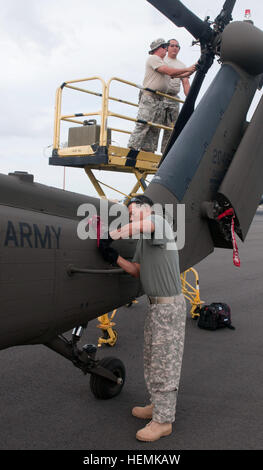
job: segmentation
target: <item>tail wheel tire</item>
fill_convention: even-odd
[[[112,398],[118,395],[121,391],[123,387],[125,380],[125,368],[123,363],[119,359],[112,357],[107,357],[102,359],[99,363],[100,366],[110,371],[118,378],[122,380],[122,383],[111,382],[110,380],[100,376],[91,373],[90,384],[91,390],[95,397],[99,399],[107,399]]]

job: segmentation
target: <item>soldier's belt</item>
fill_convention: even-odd
[[[150,96],[155,99],[158,100],[163,100],[164,98],[163,96],[156,94],[154,90],[152,92],[145,90],[144,89],[143,94]]]
[[[169,297],[154,297],[148,296],[149,300],[151,304],[173,304],[175,301],[175,296]]]

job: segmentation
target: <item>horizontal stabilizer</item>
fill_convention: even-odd
[[[241,238],[244,241],[258,206],[260,198],[263,192],[263,144],[262,133],[263,111],[263,97],[262,97],[243,138],[238,148],[234,158],[222,183],[218,192],[224,196],[229,201],[235,212],[238,219],[241,232]]]

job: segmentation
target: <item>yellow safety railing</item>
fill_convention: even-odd
[[[113,99],[113,98],[109,96],[110,89],[110,85],[111,85],[113,81],[121,83],[140,89],[141,91],[145,90],[150,91],[150,89],[143,88],[143,87],[139,85],[129,81],[116,77],[112,77],[107,83],[107,100]],[[137,119],[110,111],[108,109],[108,116],[115,117],[126,120],[130,121],[137,122]],[[178,98],[169,95],[158,91],[151,90],[151,92],[156,94],[160,96],[166,97],[172,100],[177,101],[178,101],[182,103],[184,102]],[[160,123],[147,122],[148,125],[162,129],[167,130],[171,130],[172,132],[172,128],[159,124]],[[133,103],[129,102],[125,102],[125,103],[131,105],[139,107],[138,106],[140,105]],[[132,133],[121,129],[113,129],[119,132],[123,132]],[[120,102],[124,102],[124,101],[114,98],[115,100]]]
[[[98,115],[101,116],[101,121],[100,146],[105,146],[107,143],[106,120],[107,114],[106,89],[106,84],[104,80],[99,77],[96,76],[92,77],[65,82],[56,90],[55,109],[54,132],[53,149],[60,150],[60,135],[61,121],[65,121],[83,125],[83,121],[80,121],[72,118],[80,117],[89,116],[94,116]],[[77,113],[70,115],[61,115],[62,101],[62,93],[64,88],[69,88],[74,90],[101,97],[102,99],[102,105],[101,110],[97,111],[93,111],[88,113]],[[86,89],[77,87],[71,84],[83,82],[94,81],[100,81],[102,89],[101,93],[94,92]]]
[[[168,95],[164,93],[146,88],[132,82],[116,77],[112,77],[107,83],[99,76],[73,80],[65,82],[56,90],[55,109],[54,135],[53,144],[53,150],[57,152],[58,155],[65,156],[69,155],[71,152],[65,148],[61,151],[60,142],[61,122],[64,121],[74,123],[80,125],[84,125],[84,120],[80,120],[75,118],[97,116],[101,116],[99,146],[103,147],[107,146],[107,133],[108,129],[114,131],[127,134],[131,134],[131,132],[125,129],[113,128],[107,127],[108,117],[115,117],[124,120],[135,122],[137,122],[137,119],[130,116],[113,112],[109,110],[109,101],[113,101],[125,104],[130,106],[139,107],[138,103],[134,103],[130,101],[124,100],[116,97],[110,96],[110,87],[113,81],[134,87],[140,90],[145,90],[170,99],[176,101],[183,103],[183,101],[176,97]],[[101,106],[100,110],[83,113],[77,113],[65,115],[61,115],[62,103],[62,92],[66,88],[100,97],[101,99]],[[101,85],[101,92],[96,92],[74,85],[78,83],[90,82],[91,81],[99,81]],[[89,146],[78,146],[77,153],[83,155],[91,152]],[[172,131],[173,128],[152,122],[147,122],[148,125],[162,129]]]

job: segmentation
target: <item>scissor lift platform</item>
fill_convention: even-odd
[[[112,133],[131,134],[131,130],[109,127],[109,118],[116,118],[122,121],[138,122],[137,118],[114,112],[109,110],[109,102],[112,101],[139,108],[137,103],[110,96],[110,88],[113,82],[142,90],[146,90],[139,85],[116,77],[111,78],[107,83],[99,77],[89,77],[89,78],[74,80],[63,83],[57,90],[56,96],[54,136],[52,156],[49,160],[50,165],[84,169],[89,177],[96,190],[101,197],[106,197],[101,187],[104,183],[98,180],[92,171],[97,170],[121,172],[133,174],[137,181],[134,187],[124,196],[131,196],[140,188],[144,191],[146,187],[145,177],[155,174],[162,155],[142,150],[135,150],[119,145],[113,145],[111,141]],[[69,89],[99,97],[102,101],[99,111],[62,115],[62,94],[65,89]],[[82,129],[82,136],[86,131],[86,138],[68,140],[66,146],[60,143],[61,123],[73,123],[76,127],[68,130],[79,136],[80,125]],[[101,86],[101,92],[96,92],[77,86],[80,83],[98,82]],[[152,122],[147,122],[148,125],[162,129],[172,130],[172,128]],[[87,138],[89,129],[93,126],[95,130],[93,134]],[[164,96],[168,95],[148,89],[147,90]],[[93,118],[97,116],[100,120],[99,125]],[[170,96],[171,100],[182,101],[177,98]],[[91,116],[93,119],[87,120]]]

